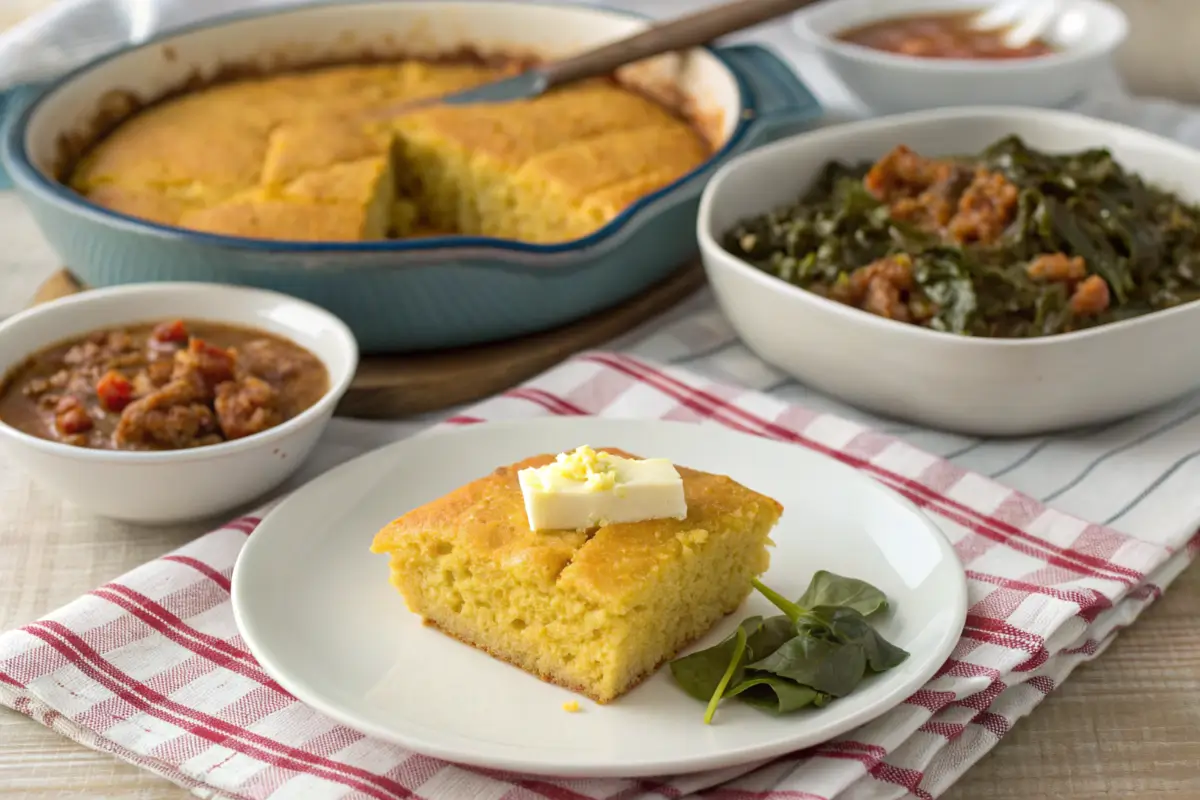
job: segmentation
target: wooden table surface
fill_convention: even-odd
[[[1099,660],[1084,666],[1025,719],[944,797],[954,800],[1018,799],[1023,800],[1091,800],[1104,797],[1157,798],[1200,798],[1200,636],[1195,619],[1200,603],[1200,568],[1184,574]],[[77,515],[35,487],[7,464],[0,464],[0,629],[7,629],[33,619],[137,565],[179,545],[201,531],[194,526],[169,529],[139,529]],[[73,743],[14,712],[0,708],[0,796],[44,800],[69,796],[183,800],[186,792],[153,775]]]

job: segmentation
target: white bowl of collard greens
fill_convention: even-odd
[[[1110,421],[1165,403],[1200,385],[1200,363],[1188,345],[1200,336],[1200,247],[1200,152],[1139,130],[1062,111],[978,106],[899,115],[804,133],[740,157],[718,170],[704,192],[697,226],[703,261],[718,301],[743,341],[759,356],[809,385],[874,412],[932,427],[977,435],[1026,435]]]

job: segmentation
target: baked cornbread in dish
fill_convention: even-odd
[[[771,531],[784,510],[779,503],[726,477],[678,466],[687,506],[687,517],[605,525],[589,530],[531,530],[518,477],[521,470],[552,464],[556,457],[547,453],[501,468],[396,519],[376,534],[371,550],[391,556],[391,579],[411,610],[448,634],[542,678],[605,703],[626,692],[740,605],[751,591],[751,579],[767,571]],[[616,448],[602,451],[623,458],[637,458]]]
[[[265,239],[355,242],[453,232],[546,244],[581,238],[606,224],[634,201],[675,181],[710,157],[712,148],[690,123],[661,104],[608,79],[585,81],[531,100],[472,106],[434,106],[390,117],[383,110],[413,99],[440,95],[501,77],[511,67],[407,60],[392,64],[344,65],[220,83],[153,104],[119,124],[84,155],[68,177],[68,185],[102,207],[158,223],[211,233]]]

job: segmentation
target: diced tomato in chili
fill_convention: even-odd
[[[152,334],[154,339],[163,343],[182,343],[188,341],[188,333],[181,319],[162,323],[156,326]]]
[[[131,382],[122,374],[114,370],[110,370],[97,382],[96,389],[97,396],[106,410],[113,412],[118,412],[125,408],[133,399],[134,390]]]

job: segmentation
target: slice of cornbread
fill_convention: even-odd
[[[592,531],[530,531],[517,472],[552,462],[554,455],[540,455],[499,469],[393,521],[376,534],[371,551],[391,555],[391,579],[411,610],[443,631],[543,679],[580,692],[603,704],[626,692],[740,605],[751,590],[751,579],[769,566],[769,533],[783,512],[781,504],[726,477],[679,467],[689,512],[685,520],[664,519],[604,526]],[[621,450],[606,448],[609,453],[634,458]]]
[[[390,156],[376,156],[302,173],[298,178],[282,186],[260,187],[236,195],[221,203],[207,208],[188,210],[181,215],[181,225],[204,232],[255,238],[330,241],[378,240],[386,237],[394,223],[395,202],[394,181]]]
[[[390,130],[373,129],[366,125],[355,125],[339,119],[324,118],[281,125],[270,133],[261,178],[262,185],[285,184],[313,171],[325,170],[335,165],[358,161],[366,158],[390,156],[394,136]]]

